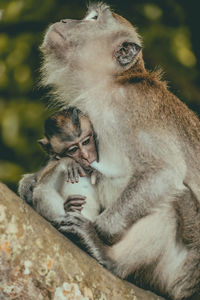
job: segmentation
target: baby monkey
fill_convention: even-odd
[[[98,161],[98,148],[96,135],[89,119],[81,111],[74,107],[70,107],[55,114],[48,118],[45,122],[45,137],[38,142],[48,154],[50,159],[47,165],[41,170],[34,174],[26,174],[19,183],[19,193],[21,197],[34,207],[37,212],[55,225],[58,225],[65,220],[66,212],[73,211],[82,212],[80,213],[93,222],[95,218],[99,213],[99,204],[95,185],[96,181],[96,174],[90,166],[91,162]]]

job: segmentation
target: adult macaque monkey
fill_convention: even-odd
[[[144,66],[141,48],[141,40],[135,29],[127,20],[112,12],[107,5],[101,3],[90,6],[86,16],[83,20],[63,20],[50,26],[41,47],[44,54],[43,83],[52,86],[59,101],[65,105],[75,105],[89,116],[99,139],[100,161],[91,165],[102,173],[102,179],[98,185],[100,201],[104,210],[93,223],[76,212],[69,212],[67,218],[68,222],[59,228],[62,232],[79,234],[82,242],[93,256],[121,278],[130,278],[139,285],[153,290],[172,299],[178,300],[187,298],[200,289],[200,235],[192,224],[199,223],[200,179],[200,166],[196,163],[200,161],[200,122],[193,112],[167,90],[166,84],[162,82],[158,73],[147,71]],[[185,212],[184,205],[189,201],[194,202],[192,214]],[[190,224],[190,231],[186,224]]]
[[[77,211],[82,212],[83,216],[93,221],[99,213],[100,208],[95,186],[96,176],[90,167],[91,163],[98,159],[97,139],[91,123],[88,118],[81,113],[82,112],[74,107],[70,107],[69,109],[60,111],[48,118],[45,122],[45,137],[38,141],[50,157],[48,164],[38,172],[34,174],[26,174],[19,184],[19,193],[21,197],[34,207],[37,212],[58,227],[65,220],[66,212],[73,211]]]

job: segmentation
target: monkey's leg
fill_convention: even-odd
[[[59,227],[59,231],[67,235],[72,234],[79,239],[78,244],[82,246],[91,255],[108,269],[121,278],[125,278],[133,274],[135,284],[139,282],[142,287],[148,286],[153,289],[157,290],[166,295],[174,296],[174,299],[181,299],[174,293],[173,284],[177,280],[188,255],[187,249],[177,244],[175,240],[176,224],[175,214],[171,207],[162,207],[150,215],[142,218],[127,231],[119,242],[112,246],[106,246],[99,238],[93,226],[93,224],[78,213],[68,213],[66,217],[66,223]],[[175,291],[182,288],[178,286]]]
[[[135,283],[139,283],[143,286],[150,286],[150,288],[159,291],[173,299],[179,300],[188,298],[196,292],[200,292],[200,242],[199,227],[200,223],[199,210],[199,204],[191,191],[187,190],[181,197],[177,197],[171,205],[164,204],[153,211],[152,214],[141,219],[137,222],[127,231],[119,242],[109,248],[108,255],[114,261],[111,268],[112,272],[123,278],[133,273],[132,277]]]
[[[135,283],[139,283],[143,287],[148,286],[157,290],[159,290],[164,294],[168,293],[169,294],[173,284],[177,277],[188,255],[186,247],[176,244],[175,240],[176,232],[176,219],[171,208],[160,207],[162,208],[156,210],[151,214],[142,218],[137,222],[125,233],[120,241],[109,248],[108,255],[112,260],[111,271],[120,277],[125,278],[132,274]]]
[[[177,238],[179,238],[179,242],[182,242],[187,248],[189,252],[188,258],[183,266],[178,278],[174,282],[173,287],[174,291],[179,290],[180,299],[182,299],[185,294],[189,292],[192,294],[196,292],[199,293],[196,297],[190,299],[200,299],[200,235],[199,231],[200,227],[200,213],[199,215],[200,208],[200,204],[196,196],[187,184],[188,190],[181,199],[176,200],[173,205],[175,209],[177,221]]]
[[[95,227],[101,238],[111,244],[115,243],[131,225],[143,217],[151,213],[152,210],[164,203],[168,204],[172,202],[175,196],[185,192],[186,187],[183,184],[184,175],[178,174],[171,166],[167,167],[165,162],[165,167],[158,167],[162,164],[154,161],[152,165],[146,165],[134,174],[122,194],[111,206],[106,208],[103,213],[98,216],[95,222]]]
[[[55,226],[58,226],[61,222],[65,220],[65,217],[66,213],[64,207],[64,200],[60,194],[49,184],[43,184],[41,183],[35,187],[33,194],[33,206],[37,212],[49,221]]]

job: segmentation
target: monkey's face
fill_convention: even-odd
[[[48,84],[61,85],[60,81],[64,78],[69,84],[70,77],[75,83],[78,79],[80,89],[80,83],[84,81],[88,81],[90,85],[94,80],[98,81],[117,74],[128,69],[136,63],[139,57],[139,53],[141,49],[141,42],[133,26],[123,18],[116,14],[112,13],[110,9],[107,5],[98,3],[90,6],[86,16],[83,20],[75,20],[65,19],[50,26],[47,32],[43,43],[41,49],[45,55],[45,71],[50,73],[57,72],[53,79],[48,79]]]
[[[70,157],[74,159],[78,162],[83,166],[87,167],[93,162],[97,159],[97,155],[94,138],[94,133],[90,122],[88,118],[84,116],[80,118],[80,126],[81,132],[77,131],[70,120],[68,120],[68,126],[63,129],[62,135],[55,135],[51,137],[50,141],[51,150],[58,159],[64,157]]]

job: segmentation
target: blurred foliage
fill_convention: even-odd
[[[41,138],[43,134],[43,120],[52,112],[47,107],[48,102],[47,91],[39,87],[38,83],[40,76],[39,71],[41,58],[38,48],[42,40],[47,25],[63,18],[82,18],[85,12],[86,6],[85,1],[77,0],[70,1],[66,0],[0,0],[0,130],[0,179],[16,191],[17,183],[23,173],[36,171],[44,163],[45,157],[37,143],[37,139]],[[200,90],[198,86],[200,82],[200,41],[199,36],[200,20],[196,0],[151,0],[117,0],[107,2],[114,10],[128,19],[137,27],[144,40],[144,56],[147,68],[154,69],[160,66],[164,71],[164,79],[168,81],[171,90],[199,114],[200,110]]]

